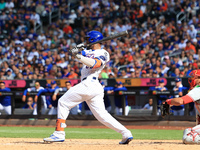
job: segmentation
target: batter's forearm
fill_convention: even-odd
[[[96,68],[101,66],[101,61],[100,60],[86,57],[82,56],[84,55],[78,54],[75,56],[84,64],[89,67],[91,67]]]
[[[89,67],[93,67],[95,63],[95,60],[91,58],[85,57],[81,55],[80,54],[80,59],[79,60],[84,64]]]

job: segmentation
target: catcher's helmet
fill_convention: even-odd
[[[199,70],[195,70],[191,71],[189,75],[190,77],[188,80],[189,85],[190,83],[190,88],[194,88],[192,87],[196,86],[195,78],[196,80],[199,76],[200,78],[200,68]]]
[[[86,38],[88,38],[89,43],[97,42],[98,41],[102,39],[103,39],[103,35],[98,31],[92,30],[94,31],[91,31],[86,34]]]

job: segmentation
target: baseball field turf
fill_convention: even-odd
[[[9,126],[11,127],[4,126],[0,126],[0,149],[3,150],[64,150],[162,150],[169,150],[174,149],[179,150],[198,149],[200,145],[187,145],[183,144],[182,140],[182,136],[184,128],[168,127],[154,127],[146,126],[144,127],[140,126],[134,127],[136,126],[129,127],[134,137],[133,141],[132,141],[127,145],[121,145],[117,144],[121,141],[121,135],[118,133],[110,129],[99,127],[100,128],[90,126],[82,127],[68,127],[65,129],[66,133],[66,140],[63,142],[58,142],[49,144],[43,143],[43,138],[47,137],[52,134],[55,128],[53,127],[33,127]]]
[[[65,129],[66,133],[66,138],[69,139],[121,139],[121,134],[118,133],[110,129],[100,128],[101,129],[95,128],[67,128]],[[47,137],[54,132],[54,128],[46,127],[0,127],[0,137],[13,138],[42,138]],[[161,140],[181,140],[183,132],[182,130],[171,130],[141,129],[130,129],[134,137],[134,139],[140,139]]]

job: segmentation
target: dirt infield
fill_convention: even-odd
[[[40,139],[33,139],[25,138],[27,139],[21,138],[0,138],[0,146],[1,150],[148,150],[168,150],[173,149],[180,150],[197,149],[200,147],[197,145],[184,145],[181,140],[134,140],[127,145],[120,145],[118,144],[119,140],[109,140],[105,139],[101,140],[95,139],[67,139],[65,142],[59,143],[44,144],[44,142]]]
[[[199,148],[199,145],[187,145],[183,144],[181,140],[134,140],[129,143],[129,145],[120,145],[118,144],[120,140],[100,139],[66,139],[65,142],[59,143],[57,143],[45,144],[42,139],[24,138],[0,138],[0,149],[3,150],[168,150],[172,149],[181,150],[195,149]],[[183,130],[187,127],[164,126],[126,126],[127,128],[132,129],[152,129],[171,130]],[[107,128],[104,126],[69,126],[69,128],[73,128],[71,127],[78,128]]]

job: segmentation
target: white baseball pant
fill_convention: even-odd
[[[103,100],[104,92],[103,88],[99,82],[98,80],[95,80],[88,77],[88,78],[76,85],[72,87],[59,99],[58,104],[58,113],[57,117],[60,119],[65,119],[68,117],[70,109],[76,106],[85,100],[93,114],[97,119],[99,121],[106,126],[122,134],[123,137],[130,137],[132,136],[131,132],[109,114],[105,108],[104,102]]]

